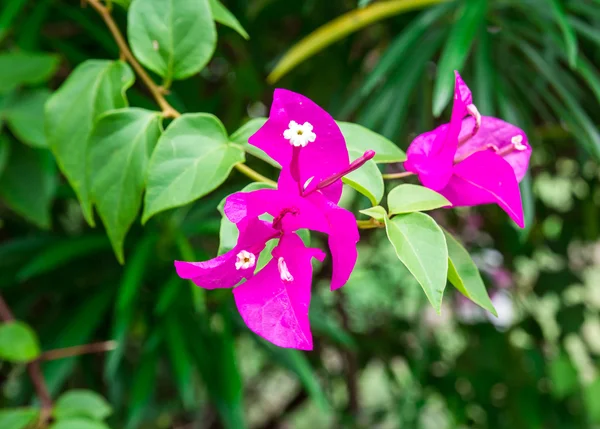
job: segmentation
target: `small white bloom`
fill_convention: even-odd
[[[284,130],[283,137],[291,142],[289,143],[296,147],[304,147],[310,142],[314,142],[316,138],[316,134],[312,131],[314,127],[309,122],[305,122],[305,123],[301,125],[294,121],[290,121],[288,125],[288,129]]]
[[[523,139],[523,135],[516,135],[511,138],[511,144],[512,142],[514,148],[519,151],[527,150],[527,146],[522,143]]]
[[[477,108],[474,104],[471,104],[467,106],[467,110],[471,116],[473,116],[476,122],[476,129],[480,129],[481,123],[482,118],[480,113]]]
[[[243,250],[237,254],[237,258],[235,264],[236,270],[254,268],[256,261],[256,257],[253,253]]]
[[[290,282],[294,281],[294,278],[289,271],[283,257],[279,257],[278,260],[278,268],[280,275],[281,280],[288,282]]]

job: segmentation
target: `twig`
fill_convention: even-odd
[[[410,176],[414,174],[415,173],[409,172],[403,172],[399,173],[382,174],[383,179],[398,179]]]
[[[357,225],[359,229],[369,229],[382,228],[386,226],[383,223],[379,222],[374,219],[369,219],[371,220],[357,220]]]
[[[85,0],[99,13],[106,24],[119,48],[122,57],[132,66],[136,73],[144,83],[161,109],[162,113],[165,118],[177,118],[182,114],[171,106],[163,95],[168,91],[168,86],[170,82],[167,81],[162,87],[155,83],[135,58],[112,16],[108,7],[103,5],[99,0]],[[235,168],[247,176],[256,181],[274,184],[276,183],[261,175],[257,172],[244,164],[236,164]]]
[[[39,359],[38,359],[27,364],[27,370],[38,397],[42,405],[40,417],[40,423],[44,428],[50,419],[53,406],[53,402],[48,390],[40,365]],[[11,322],[15,320],[14,316],[12,312],[1,295],[0,296],[0,318],[5,322]]]
[[[45,361],[60,359],[77,356],[85,354],[97,353],[101,353],[113,350],[117,348],[118,344],[117,342],[112,340],[103,342],[82,345],[52,350],[44,352],[40,355],[40,360]]]

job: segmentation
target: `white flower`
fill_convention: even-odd
[[[283,257],[279,257],[278,260],[278,268],[280,275],[281,280],[288,282],[290,282],[294,281],[294,278],[289,271]]]
[[[305,122],[301,125],[294,121],[290,121],[288,125],[289,128],[284,131],[283,135],[285,139],[289,140],[292,145],[296,147],[304,147],[310,142],[314,142],[316,138],[316,134],[312,131],[314,127],[309,122]]]
[[[254,268],[256,261],[256,257],[253,253],[243,250],[237,254],[237,258],[235,264],[236,270]]]
[[[523,139],[523,135],[516,135],[511,138],[511,144],[512,142],[514,148],[519,151],[527,150],[527,146],[522,143]]]

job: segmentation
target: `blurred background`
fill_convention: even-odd
[[[221,119],[231,134],[250,118],[267,115],[275,86],[307,94],[339,120],[355,121],[386,136],[404,150],[414,137],[448,118],[443,82],[456,67],[470,86],[480,113],[505,119],[525,129],[533,148],[530,174],[521,185],[527,227],[520,231],[496,206],[434,212],[435,219],[462,239],[478,264],[500,317],[494,318],[447,287],[441,317],[431,309],[422,290],[397,259],[382,230],[361,231],[359,263],[348,285],[334,294],[328,290],[329,265],[315,272],[311,315],[316,350],[307,353],[271,347],[250,333],[238,317],[230,291],[215,290],[200,296],[174,274],[173,259],[204,260],[214,257],[219,246],[220,214],[215,207],[227,195],[248,185],[248,178],[234,171],[222,187],[190,206],[175,211],[171,222],[135,223],[125,242],[125,265],[118,264],[101,225],[93,229],[86,224],[72,189],[60,174],[44,137],[43,103],[79,63],[91,58],[116,59],[120,52],[104,22],[84,0],[0,0],[0,292],[16,317],[32,326],[44,351],[102,342],[110,352],[45,356],[40,367],[52,398],[73,387],[92,390],[104,396],[114,411],[105,422],[111,428],[258,428],[580,429],[600,427],[600,189],[598,113],[600,109],[600,2],[592,0],[325,1],[223,0],[249,34],[249,41],[225,26],[218,26],[218,48],[212,60],[200,74],[173,84],[168,100],[181,112],[212,112]],[[38,401],[24,364],[2,363],[0,370],[2,408],[23,406]],[[299,54],[297,63],[285,67],[286,53],[321,26],[326,26],[313,42],[313,55]],[[156,108],[146,89],[138,82],[128,93],[132,106]],[[113,0],[112,14],[125,35],[127,0]],[[268,177],[276,177],[276,169],[251,156],[247,164]],[[346,206],[361,209],[369,203],[355,193],[345,192]],[[36,55],[37,63],[22,68],[13,55]],[[379,15],[371,12],[384,3],[403,5]],[[14,87],[15,75],[27,84]],[[314,236],[313,243],[324,245],[322,237]],[[386,172],[400,171],[391,164]]]

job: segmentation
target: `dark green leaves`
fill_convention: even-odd
[[[51,205],[56,188],[55,167],[50,153],[46,150],[30,148],[21,144],[13,144],[10,148],[10,153],[3,173],[0,177],[0,197],[11,209],[39,227],[47,229],[51,223],[50,213]]]
[[[445,236],[448,249],[449,262],[448,267],[448,280],[465,296],[483,308],[497,316],[496,311],[488,295],[484,284],[477,267],[464,247],[448,232],[444,231]]]
[[[398,214],[421,211],[427,211],[446,206],[452,205],[446,198],[431,189],[421,186],[410,184],[401,184],[391,190],[388,196],[388,203],[390,215]]]
[[[36,333],[25,323],[16,321],[0,324],[0,360],[6,360],[12,362],[28,362],[34,360],[39,356],[40,352],[39,342]]]
[[[210,5],[214,20],[222,24],[231,28],[240,34],[244,39],[249,39],[249,36],[245,30],[241,25],[237,19],[219,0],[209,0]]]
[[[104,224],[118,259],[123,263],[123,243],[126,233],[136,218],[141,205],[148,161],[160,135],[160,115],[156,112],[133,108],[112,111],[102,116],[93,131],[89,144],[90,194]]]
[[[208,0],[164,0],[160,1],[150,0],[134,0],[129,10],[128,17],[128,35],[132,50],[141,63],[161,76],[168,82],[174,79],[184,79],[198,72],[207,64],[215,49],[216,43],[216,30]]]
[[[552,12],[553,12],[555,19],[562,32],[566,47],[569,64],[573,69],[575,67],[577,60],[578,43],[575,31],[569,22],[561,0],[550,0]]]
[[[109,110],[125,107],[127,103],[124,92],[134,81],[132,70],[124,63],[119,61],[89,60],[77,67],[65,82],[49,100],[46,105],[46,131],[49,145],[55,155],[60,168],[69,181],[80,201],[84,216],[90,225],[94,225],[91,198],[89,194],[87,171],[88,139],[97,118],[103,113]]]
[[[487,6],[487,0],[467,0],[462,7],[461,15],[454,24],[445,45],[440,58],[437,69],[437,77],[434,88],[433,99],[433,113],[436,117],[440,115],[452,97],[454,86],[454,70],[460,70],[464,64],[469,52],[475,36],[480,26],[484,23]]]
[[[33,85],[41,83],[50,78],[54,73],[58,65],[58,57],[53,55],[37,53],[14,52],[0,54],[0,94],[7,92],[21,85]]]
[[[92,391],[79,389],[74,389],[67,392],[60,396],[56,402],[53,412],[54,417],[58,420],[77,418],[86,418],[94,420],[103,420],[109,416],[112,412],[111,407],[102,396]]]
[[[378,163],[387,163],[402,162],[406,160],[406,154],[392,142],[386,138],[358,124],[338,121],[337,123],[341,130],[346,140],[347,145],[350,150],[354,150],[363,153],[367,150],[374,150],[376,153],[373,160]]]
[[[205,195],[220,185],[227,177],[234,165],[244,161],[244,154],[241,146],[230,142],[222,123],[212,115],[203,113],[184,115],[172,122],[160,138],[150,161],[143,219],[144,224],[151,216],[161,211],[187,204]]]

